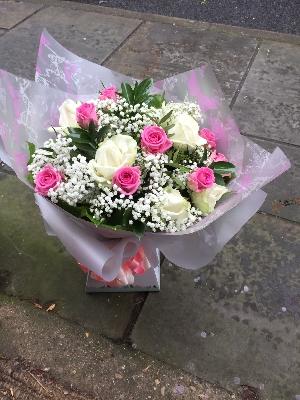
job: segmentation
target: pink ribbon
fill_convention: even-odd
[[[99,282],[103,282],[110,287],[120,287],[134,284],[134,275],[142,275],[151,267],[145,255],[144,247],[140,246],[137,251],[135,255],[131,257],[123,263],[121,268],[117,276],[114,280],[110,281],[106,281],[99,275],[88,269],[87,267],[80,263],[78,263],[80,267],[84,272],[89,273],[91,278]]]

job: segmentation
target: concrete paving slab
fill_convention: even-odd
[[[76,11],[75,10],[50,7],[42,10],[16,28],[8,32],[4,37],[0,38],[0,50],[1,56],[0,67],[20,76],[31,79],[34,77],[37,52],[39,37],[45,27],[59,42],[70,50],[83,57],[95,62],[100,63],[125,40],[128,35],[139,25],[140,21],[133,19],[127,19],[115,16],[103,15],[96,13]]]
[[[136,294],[106,294],[102,293],[89,295],[85,294],[85,275],[79,268],[75,261],[67,253],[57,239],[47,236],[31,191],[15,177],[2,174],[0,180],[0,291],[45,306],[54,303],[58,314],[64,318],[74,321],[92,331],[97,332],[114,339],[121,339],[129,321],[136,302]]]
[[[275,180],[262,189],[268,193],[267,199],[261,208],[262,211],[287,219],[291,221],[300,222],[300,148],[290,145],[280,144],[279,146],[287,156],[291,162],[291,168]],[[255,138],[253,140],[268,151],[272,151],[277,147],[276,143]]]
[[[256,47],[256,40],[252,38],[246,38],[236,35],[228,35],[203,29],[196,29],[168,24],[145,22],[105,64],[108,67],[139,78],[150,76],[160,79],[197,67],[201,61],[205,59],[210,61],[226,95],[230,100],[236,90]]]
[[[171,367],[133,349],[123,345],[117,345],[59,317],[54,312],[48,313],[44,311],[35,309],[28,304],[0,296],[0,354],[5,357],[17,359],[14,365],[21,369],[20,361],[25,359],[31,366],[33,375],[43,374],[44,379],[40,379],[44,387],[40,396],[36,396],[39,400],[54,399],[79,399],[73,395],[73,388],[87,393],[84,399],[122,400],[126,399],[135,400],[170,400],[179,398],[183,400],[239,400],[240,396],[232,395],[227,391],[219,388],[212,384],[206,383],[178,369]],[[53,388],[53,377],[64,385],[64,391],[59,397],[47,392]],[[32,393],[15,391],[15,398],[22,400],[36,399]],[[14,378],[7,391],[16,384],[20,374],[16,375],[15,368],[11,366],[10,376]],[[4,381],[9,375],[9,371],[5,370]],[[1,387],[1,356],[0,358],[0,391]],[[33,377],[28,375],[29,381]],[[30,382],[26,385],[28,390]]]
[[[192,272],[177,268],[165,261],[162,270],[162,289],[160,293],[149,295],[132,335],[133,341],[139,349],[182,368],[212,382],[217,382],[224,387],[232,388],[241,385],[249,385],[258,388],[263,399],[272,400],[293,399],[300,394],[300,365],[299,361],[300,317],[300,271],[299,267],[300,247],[300,225],[267,215],[256,215],[224,249],[211,264],[200,270]]]
[[[300,82],[300,73],[299,69],[300,61],[300,47],[294,45],[279,43],[268,41],[264,41],[261,46],[234,106],[234,113],[237,117],[239,125],[244,133],[267,139],[272,139],[293,144],[300,145],[300,137],[299,133],[300,125],[300,94],[299,90]]]
[[[29,2],[23,3],[25,2],[18,2],[12,1],[0,0],[0,28],[10,29],[27,18],[41,8],[42,4],[39,5],[34,3]]]

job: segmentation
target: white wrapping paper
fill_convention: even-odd
[[[241,228],[261,206],[267,194],[260,189],[290,167],[289,161],[279,147],[271,154],[241,135],[238,128],[225,102],[224,96],[209,65],[204,62],[198,68],[155,83],[156,89],[165,90],[167,100],[180,101],[188,100],[197,102],[204,114],[204,125],[215,133],[219,151],[225,154],[229,160],[237,166],[237,178],[230,183],[231,194],[225,197],[211,214],[185,231],[174,233],[147,233],[140,239],[129,232],[98,228],[90,223],[73,216],[36,193],[35,197],[49,234],[55,234],[74,258],[107,281],[113,280],[117,275],[123,261],[134,255],[139,246],[143,246],[151,265],[156,266],[158,262],[157,247],[172,262],[184,268],[191,269],[198,268],[208,264],[223,247]],[[119,85],[122,81],[132,81],[133,79],[83,59],[65,49],[44,30],[41,38],[36,70],[36,82],[29,81],[0,70],[0,159],[13,168],[20,179],[26,183],[28,154],[27,141],[33,142],[39,148],[49,137],[48,126],[57,126],[59,117],[58,107],[67,98],[87,100],[97,96],[98,83]]]

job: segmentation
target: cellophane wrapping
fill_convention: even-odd
[[[174,264],[187,269],[194,269],[207,265],[223,247],[259,209],[267,195],[260,189],[290,167],[290,162],[278,147],[271,154],[241,134],[230,112],[221,89],[208,62],[202,62],[198,68],[173,76],[155,83],[156,89],[163,90],[168,101],[193,101],[198,103],[204,117],[204,125],[215,133],[219,150],[237,166],[237,177],[228,185],[232,193],[219,202],[215,210],[198,223],[184,231],[173,233],[157,233],[146,232],[142,238],[136,237],[133,233],[100,228],[84,220],[75,217],[36,193],[35,200],[40,209],[48,233],[57,236],[71,255],[80,263],[108,282],[116,278],[124,261],[135,254],[138,248],[142,245],[150,265],[155,266],[159,263],[157,248]],[[68,98],[75,100],[87,100],[98,97],[97,90],[99,83],[119,85],[125,81],[134,81],[133,78],[118,73],[79,57],[67,50],[52,38],[48,32],[44,31],[41,36],[37,62],[35,82],[15,76],[6,71],[0,70],[0,158],[13,169],[20,180],[27,184],[27,164],[29,157],[27,142],[32,142],[39,148],[51,135],[48,131],[48,126],[57,126],[59,117],[58,107]]]

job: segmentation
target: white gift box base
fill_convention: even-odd
[[[91,278],[90,273],[87,274],[86,288],[85,289],[86,293],[109,292],[154,292],[160,290],[160,265],[149,269],[142,275],[135,275],[134,283],[135,284],[121,287],[111,287],[107,286],[104,282],[100,282],[95,280]]]

